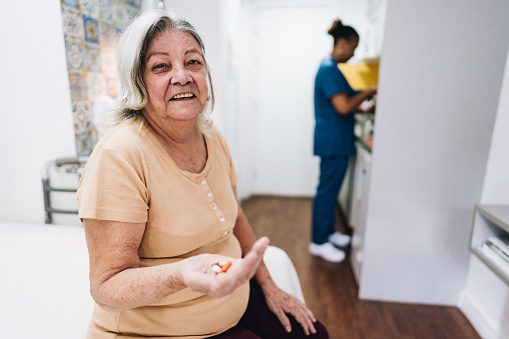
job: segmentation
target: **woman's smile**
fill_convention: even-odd
[[[171,101],[179,100],[178,101],[194,98],[195,98],[195,95],[191,93],[181,93],[183,94],[178,94],[174,96],[169,100]]]

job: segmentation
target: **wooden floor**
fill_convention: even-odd
[[[308,198],[261,197],[251,197],[241,203],[257,237],[267,235],[271,240],[270,244],[284,249],[293,261],[300,279],[307,305],[329,330],[331,339],[341,338],[352,339],[395,338],[441,339],[446,338],[457,339],[480,338],[461,311],[455,307],[431,306],[358,300],[358,290],[349,263],[348,256],[342,263],[333,264],[309,255],[307,248],[310,240],[310,227],[312,199]],[[344,230],[339,213],[337,227],[340,231]]]

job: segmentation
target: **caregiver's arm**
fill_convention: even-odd
[[[171,264],[140,268],[139,263],[138,249],[145,229],[145,224],[139,223],[128,223],[90,219],[84,219],[84,224],[90,263],[90,287],[92,297],[100,307],[109,311],[119,311],[151,304],[160,300],[166,296],[177,292],[187,287],[212,296],[219,297],[229,294],[252,277],[263,258],[263,254],[269,239],[261,239],[254,244],[252,250],[242,259],[234,259],[212,254],[204,254],[185,259]],[[212,264],[226,260],[232,261],[232,265],[226,274],[217,274],[212,271]]]
[[[378,91],[375,89],[370,89],[358,93],[355,96],[349,97],[344,93],[338,93],[332,96],[330,100],[332,104],[336,110],[339,114],[347,114],[351,112],[357,108],[363,101],[372,97]]]

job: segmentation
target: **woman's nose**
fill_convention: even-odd
[[[192,80],[190,76],[186,70],[183,67],[179,67],[175,69],[171,79],[171,83],[174,84],[184,85],[186,84]]]

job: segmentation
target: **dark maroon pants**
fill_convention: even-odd
[[[247,309],[240,321],[238,325],[223,333],[211,338],[224,339],[283,339],[288,338],[297,339],[301,338],[316,339],[325,339],[329,338],[326,328],[318,320],[314,325],[317,333],[306,336],[301,325],[291,315],[287,314],[291,322],[292,331],[287,333],[277,317],[272,312],[267,305],[262,290],[254,278],[250,283],[250,296]]]

